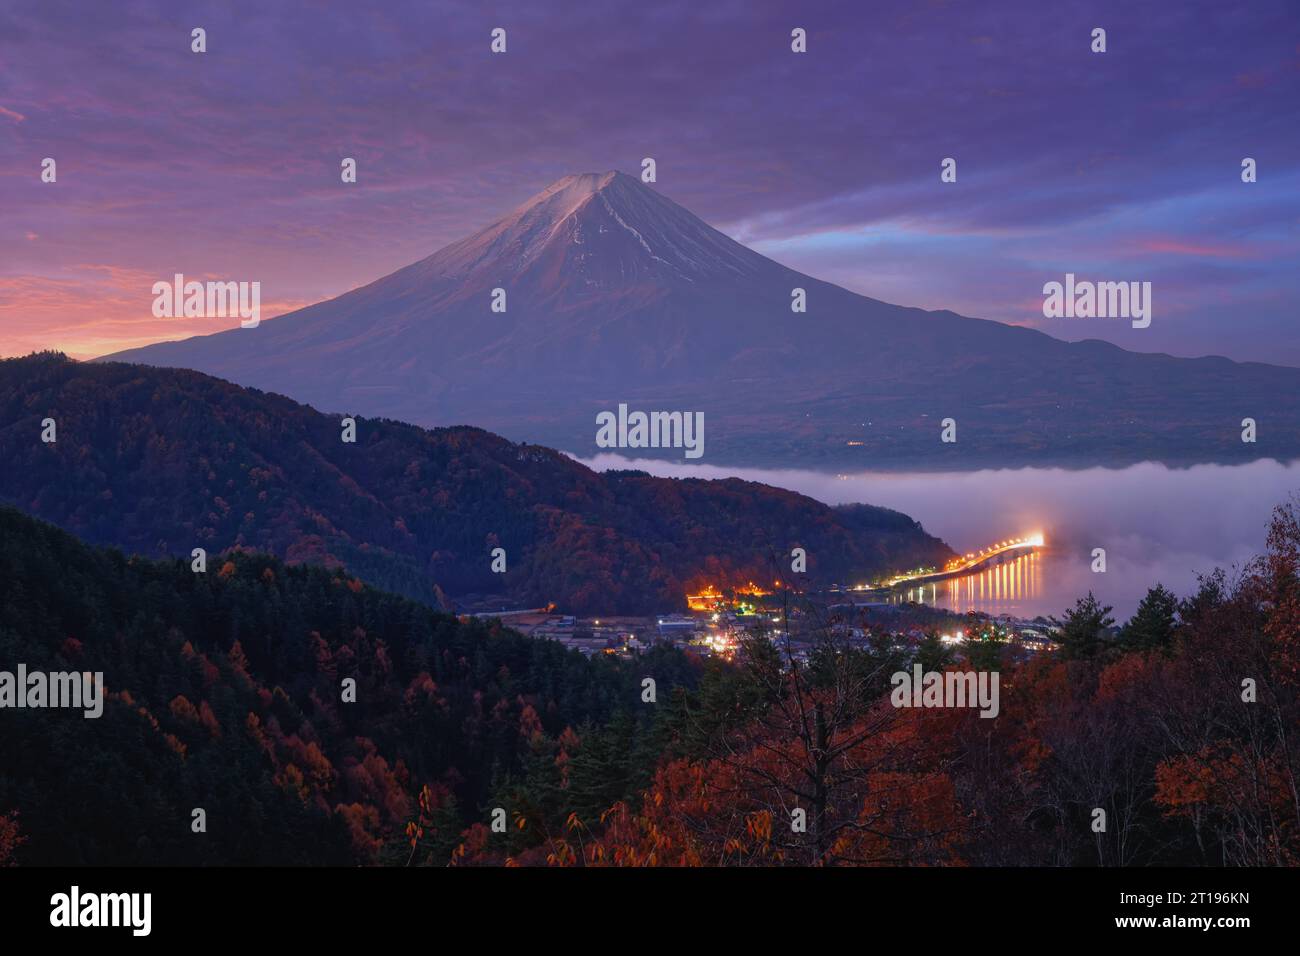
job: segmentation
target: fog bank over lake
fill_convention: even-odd
[[[1272,509],[1300,490],[1300,462],[1258,461],[1243,465],[1201,465],[1178,470],[1151,462],[1124,468],[983,470],[965,473],[874,473],[832,474],[791,469],[743,469],[601,455],[580,460],[594,469],[637,468],[656,476],[712,478],[737,477],[793,490],[830,504],[861,502],[897,509],[916,519],[959,552],[974,551],[1005,538],[1043,531],[1049,547],[1033,589],[998,590],[998,600],[962,601],[964,605],[1024,615],[1058,614],[1090,589],[1125,619],[1146,590],[1158,581],[1183,596],[1196,587],[1196,574],[1242,565],[1263,550]],[[1091,551],[1098,546],[1107,550],[1107,573],[1091,572]]]

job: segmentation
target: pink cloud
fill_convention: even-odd
[[[1142,252],[1158,254],[1168,254],[1209,258],[1219,258],[1234,259],[1249,258],[1256,253],[1246,246],[1222,243],[1201,242],[1170,237],[1158,237],[1138,240],[1134,243],[1136,249]]]

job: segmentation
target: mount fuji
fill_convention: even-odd
[[[262,390],[278,392],[326,411],[387,417],[424,425],[470,424],[585,456],[596,453],[596,415],[625,403],[638,408],[702,412],[709,423],[706,463],[886,469],[1045,465],[1118,465],[1151,458],[1177,464],[1300,456],[1300,370],[1210,357],[1194,359],[1130,352],[1095,339],[1069,344],[1036,331],[986,320],[887,304],[796,272],[733,240],[634,177],[609,171],[564,177],[488,227],[363,287],[246,329],[237,329],[116,353],[106,360],[189,368]],[[1258,443],[1241,442],[1244,417],[1258,420]],[[958,442],[940,442],[941,420],[956,420]],[[792,289],[805,289],[807,312],[792,312]],[[505,290],[505,311],[492,311],[494,289]]]

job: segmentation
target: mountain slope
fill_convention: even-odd
[[[245,385],[281,392],[324,410],[386,416],[430,426],[469,423],[583,455],[595,453],[595,414],[624,402],[642,410],[703,411],[707,424],[706,462],[853,465],[876,469],[1044,463],[1114,464],[1151,458],[1180,462],[1300,455],[1300,369],[1132,353],[1098,341],[1065,343],[1031,330],[983,320],[889,305],[795,272],[735,242],[633,177],[607,172],[566,177],[489,227],[371,284],[260,325],[119,353],[111,359],[196,369]],[[1242,445],[1239,421],[1248,415],[1260,421],[1259,444]],[[949,416],[959,421],[958,443],[940,443],[938,422]],[[791,312],[791,289],[807,290],[808,313]],[[493,288],[507,293],[507,311],[491,311]]]
[[[429,784],[438,813],[434,842],[444,864],[462,829],[479,819],[502,775],[523,773],[536,731],[556,739],[565,729],[636,712],[645,673],[668,689],[694,684],[694,667],[673,649],[658,647],[632,664],[602,656],[590,660],[555,643],[533,640],[489,622],[462,621],[315,567],[289,567],[265,555],[235,555],[221,573],[193,574],[187,561],[151,562],[92,547],[10,508],[0,508],[0,661],[5,670],[102,672],[106,698],[97,719],[69,709],[6,709],[0,722],[0,818],[14,811],[26,842],[17,848],[18,863],[41,865],[287,865],[405,862],[411,854],[402,827],[416,816],[421,787]],[[192,807],[204,807],[210,828],[200,839],[190,829]],[[345,678],[356,680],[356,703],[341,703],[340,685]]]
[[[566,611],[652,613],[683,606],[685,591],[696,584],[764,580],[787,567],[792,546],[807,549],[809,583],[857,580],[883,570],[938,563],[952,554],[904,514],[866,506],[830,508],[802,495],[750,482],[657,479],[633,473],[598,474],[550,448],[515,444],[475,428],[427,430],[397,422],[361,419],[355,444],[342,442],[340,421],[279,396],[248,390],[190,371],[111,363],[84,364],[47,354],[0,362],[0,498],[91,541],[150,556],[187,555],[197,546],[214,554],[230,547],[261,549],[292,561],[341,562],[363,580],[425,600],[491,595],[536,606],[553,601]],[[507,574],[492,573],[489,553],[498,546],[507,550]],[[41,443],[41,420],[48,416],[57,422],[57,442]]]

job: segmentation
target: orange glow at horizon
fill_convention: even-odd
[[[129,349],[237,328],[238,319],[202,317],[159,318],[152,315],[152,283],[166,277],[141,270],[105,265],[77,265],[58,276],[18,275],[0,276],[0,327],[6,332],[0,350],[0,358],[11,358],[46,350],[63,352],[73,359],[86,360]],[[286,299],[261,302],[263,322],[311,304],[313,300]],[[210,278],[195,274],[194,279]]]

